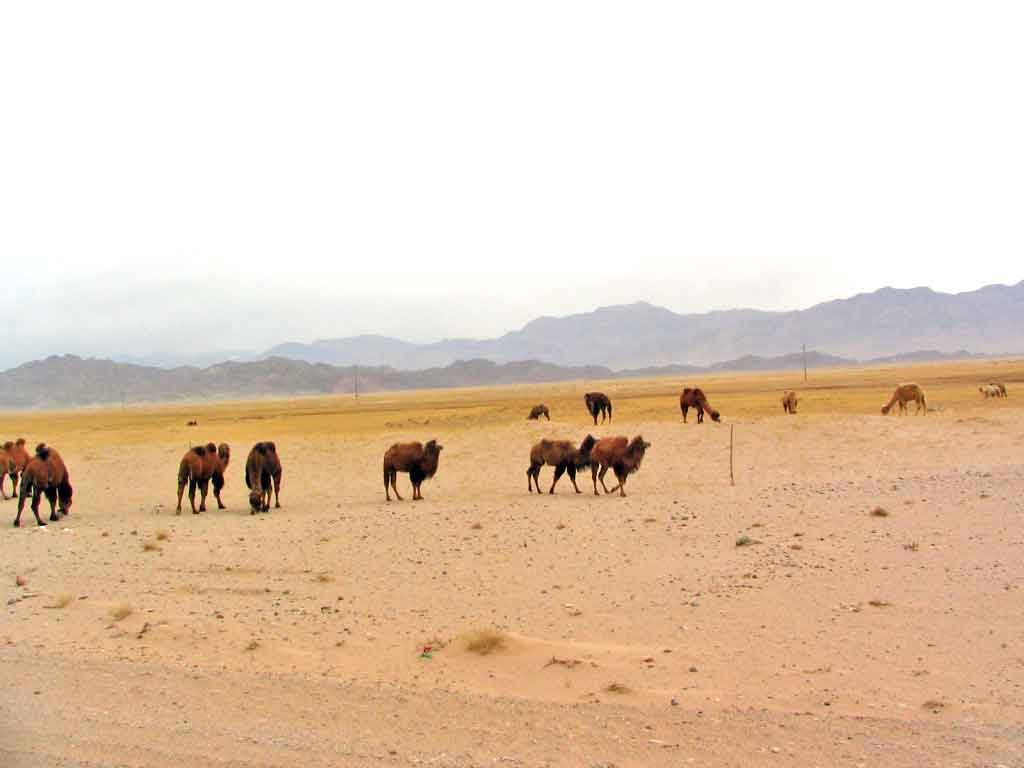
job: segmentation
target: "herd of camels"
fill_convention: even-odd
[[[554,476],[548,494],[553,494],[560,478],[567,473],[576,493],[582,493],[576,483],[576,473],[590,467],[594,494],[598,495],[598,481],[607,495],[617,492],[624,497],[627,477],[639,469],[647,449],[652,445],[639,435],[631,439],[621,436],[598,439],[588,434],[577,447],[567,440],[542,439],[531,448],[527,491],[541,493],[539,476],[542,466],[553,466]],[[0,450],[0,495],[7,501],[5,482],[9,475],[18,503],[14,526],[18,527],[27,500],[39,526],[46,526],[38,511],[44,495],[50,506],[50,522],[70,513],[73,492],[67,467],[57,450],[39,442],[33,455],[28,452],[24,438],[5,443]],[[194,515],[206,511],[206,501],[211,486],[219,509],[226,508],[220,497],[230,459],[230,445],[210,443],[189,448],[179,462],[176,513],[180,515],[185,486]],[[397,500],[403,500],[397,489],[397,474],[408,473],[413,489],[413,500],[422,499],[421,484],[436,474],[443,446],[434,441],[395,443],[383,455],[383,476],[387,502],[393,492]],[[244,472],[252,514],[269,511],[272,496],[277,509],[283,468],[274,442],[256,442],[247,458]],[[897,406],[900,414],[908,412],[910,402],[915,404],[915,414],[927,414],[928,406],[923,388],[915,383],[898,384],[889,401],[880,409],[883,416]],[[707,413],[715,423],[722,419],[700,388],[685,388],[679,399],[684,424],[689,410],[695,409],[700,424]],[[612,402],[606,394],[591,391],[584,396],[584,404],[595,425],[612,420]],[[978,388],[985,398],[1008,396],[1005,384],[992,382]],[[785,414],[795,414],[798,402],[796,392],[786,391],[781,400]],[[549,408],[542,403],[532,408],[527,419],[551,418]],[[619,483],[609,490],[604,480],[609,468]],[[197,489],[200,493],[199,507],[194,503]]]

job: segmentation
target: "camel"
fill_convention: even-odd
[[[31,508],[39,527],[47,525],[39,516],[40,495],[45,495],[51,508],[50,521],[58,521],[61,515],[70,515],[73,491],[66,466],[58,452],[44,443],[39,443],[36,448],[35,456],[30,459],[21,475],[20,489],[17,514],[13,524],[18,528],[26,500],[32,495]]]
[[[595,427],[597,424],[597,418],[600,413],[602,420],[604,424],[606,412],[609,423],[612,417],[612,404],[609,398],[604,394],[599,392],[585,393],[584,399],[587,410],[593,417]]]
[[[785,412],[789,414],[797,414],[796,410],[798,399],[794,391],[786,391],[782,399],[782,404]]]
[[[13,480],[16,476],[15,461],[6,448],[0,448],[0,496],[4,500],[11,498],[6,493],[4,486],[4,481],[9,474]],[[17,496],[17,484],[15,480],[13,490],[13,495]],[[7,445],[14,445],[8,442]]]
[[[991,398],[997,398],[1002,397],[1002,393],[998,386],[991,384],[978,387],[980,393],[981,392],[986,399]]]
[[[898,403],[900,416],[906,412],[908,403],[915,402],[915,414],[927,414],[927,406],[925,394],[922,388],[917,383],[904,383],[898,385],[888,403],[880,410],[884,416],[891,411],[893,405]]]
[[[440,451],[444,448],[434,440],[430,440],[424,445],[419,442],[397,443],[391,446],[384,455],[383,464],[383,475],[387,501],[391,500],[389,486],[394,492],[398,501],[402,500],[396,485],[398,471],[408,473],[413,487],[413,500],[422,500],[421,486],[423,481],[434,476],[438,467]]]
[[[26,442],[24,438],[19,438],[14,442],[9,441],[4,444],[3,449],[12,459],[15,467],[8,472],[12,482],[12,497],[18,495],[18,485],[19,477],[29,462],[31,457],[25,447]],[[3,492],[3,476],[0,476],[0,492]]]
[[[225,483],[225,473],[230,460],[230,446],[224,442],[218,446],[211,442],[204,446],[200,445],[189,449],[182,458],[179,465],[176,514],[180,516],[183,492],[187,483],[189,490],[189,498],[193,514],[206,511],[206,501],[209,487],[212,482],[214,496],[220,509],[226,508],[221,499],[220,493]],[[200,505],[197,511],[195,504],[195,496],[197,485],[201,493]]]
[[[532,408],[528,417],[528,420],[538,420],[543,415],[550,422],[550,416],[548,407],[543,404],[538,404]]]
[[[720,413],[710,406],[703,391],[699,388],[684,388],[680,398],[680,406],[685,424],[687,421],[687,413],[690,408],[695,408],[697,411],[697,423],[703,423],[705,411],[709,413],[714,422],[720,422]]]
[[[275,508],[280,508],[279,494],[282,475],[282,466],[276,450],[275,442],[257,442],[249,453],[246,464],[246,484],[250,491],[250,500],[251,514],[258,512],[269,512],[272,488],[275,499]]]
[[[537,493],[540,494],[539,475],[541,468],[545,465],[554,466],[554,478],[548,494],[553,494],[558,481],[563,474],[568,473],[571,482],[577,494],[581,493],[576,483],[576,472],[589,466],[591,449],[597,441],[593,436],[588,434],[577,449],[570,441],[564,440],[559,441],[544,439],[534,445],[530,454],[530,465],[527,470],[528,482],[528,490],[532,493],[535,483]]]
[[[1004,398],[1007,397],[1007,390],[1005,384],[1000,382],[990,382],[988,386],[996,387],[999,391],[999,396]]]
[[[606,494],[618,490],[621,497],[625,497],[624,486],[629,475],[639,470],[646,450],[651,444],[638,435],[631,442],[624,436],[600,439],[591,449],[590,456],[594,493],[598,496],[597,483],[599,479]],[[619,484],[609,491],[604,481],[604,476],[609,468],[612,468]]]

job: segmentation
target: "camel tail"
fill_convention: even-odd
[[[191,472],[187,461],[183,460],[182,461],[179,467],[178,476],[178,481],[179,485],[183,485],[189,481],[191,476]]]
[[[608,407],[608,416],[610,422],[612,418],[612,405],[610,401],[609,400]]]
[[[26,498],[34,492],[34,480],[31,474],[27,473],[23,473],[19,493],[19,509]]]

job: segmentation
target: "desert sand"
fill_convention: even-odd
[[[1024,362],[997,361],[882,369],[779,374],[566,384],[490,389],[3,415],[4,433],[57,446],[69,466],[76,496],[71,516],[40,530],[27,510],[22,529],[11,528],[16,502],[3,502],[0,567],[0,765],[5,766],[626,766],[1024,766],[1024,388]],[[578,441],[588,434],[642,436],[653,444],[623,498],[593,494],[589,470],[579,478],[580,496],[563,477],[555,495],[527,495],[529,446],[544,435]],[[212,440],[233,445],[222,510],[174,515],[177,464],[187,446]],[[432,438],[444,444],[438,475],[424,484],[424,501],[385,502],[380,457],[393,441]],[[281,509],[250,516],[243,476],[245,454],[256,440],[275,440],[284,466]],[[934,411],[919,417],[878,414],[897,381],[920,381]],[[724,422],[682,425],[677,395],[683,385],[702,387]],[[581,398],[597,388],[614,400],[614,423],[593,427]],[[1009,398],[985,401],[976,388],[991,379],[1008,383]],[[785,416],[779,398],[790,387],[801,395],[797,415]],[[500,646],[480,655],[467,646],[489,632]],[[537,401],[550,405],[552,422],[525,420]],[[730,428],[735,438],[734,486],[729,475]]]

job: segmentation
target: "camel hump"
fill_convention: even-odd
[[[190,450],[197,456],[201,457],[205,456],[207,450],[206,446],[200,446],[195,446]]]
[[[50,448],[44,443],[39,443],[36,447],[36,456],[45,461],[49,458],[50,452]]]

